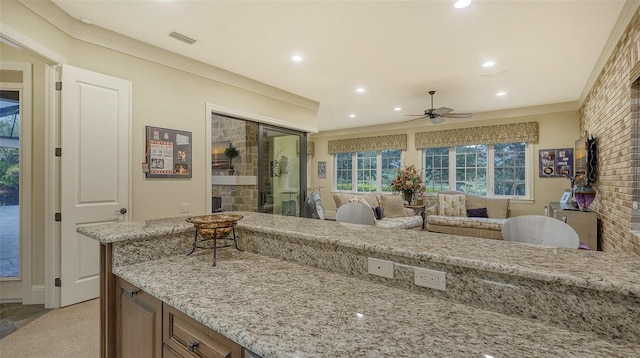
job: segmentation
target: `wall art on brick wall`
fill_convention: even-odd
[[[560,149],[543,149],[539,150],[539,177],[573,177],[573,148],[562,148]]]
[[[148,126],[146,126],[146,158],[149,170],[145,173],[147,178],[192,178],[192,132]]]

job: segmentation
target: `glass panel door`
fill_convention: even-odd
[[[306,143],[307,139],[306,133],[263,125],[261,123],[259,131],[259,153],[258,170],[259,196],[258,211],[279,215],[301,216],[306,192]]]
[[[1,89],[0,94],[0,279],[7,278],[20,278],[20,233],[19,226],[20,222],[19,215],[20,149],[19,135],[20,131],[20,91]]]

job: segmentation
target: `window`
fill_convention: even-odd
[[[335,157],[336,165],[336,189],[346,191],[368,192],[383,191],[391,191],[390,186],[391,183],[401,165],[401,150],[384,150],[382,151],[370,151],[351,153],[336,153]]]
[[[353,189],[353,185],[352,181],[353,175],[352,170],[353,166],[352,159],[352,153],[336,153],[336,178],[337,190],[347,190],[349,191]]]
[[[530,195],[527,183],[531,179],[526,174],[532,172],[531,148],[524,142],[489,145],[480,144],[454,147],[425,148],[424,153],[424,175],[426,192],[438,192],[444,190],[456,190],[484,196],[511,196],[526,197]]]
[[[467,146],[460,146],[455,148],[455,180],[456,190],[463,191],[469,193],[486,196],[487,192],[487,145],[469,145]]]
[[[494,144],[494,195],[505,195],[526,196],[526,143],[509,143],[507,144]]]
[[[445,190],[449,190],[449,148],[443,147],[438,148],[426,148],[424,154],[425,154],[424,161],[424,181],[426,192],[437,192]]]

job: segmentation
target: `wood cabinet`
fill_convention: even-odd
[[[117,277],[116,281],[115,314],[115,335],[116,349],[112,351],[116,357],[131,358],[147,357],[184,358],[195,357],[218,358],[243,358],[243,350],[241,346],[198,322],[122,279]]]
[[[597,229],[597,213],[590,211],[586,211],[563,209],[559,202],[550,202],[548,209],[548,215],[554,218],[565,222],[573,228],[577,233],[582,243],[586,245],[592,250],[598,250]]]
[[[130,357],[134,358],[139,357],[162,357],[162,302],[154,297],[134,286],[119,277],[116,282],[116,351],[117,356],[125,358]]]
[[[165,304],[163,308],[163,339],[166,345],[180,356],[185,358],[190,357],[230,358],[242,358],[242,347],[234,342],[189,317],[170,306]]]

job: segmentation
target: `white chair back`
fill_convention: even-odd
[[[579,237],[575,230],[567,224],[559,220],[550,217],[537,215],[524,215],[508,219],[503,226],[502,233],[504,240],[509,241],[538,244],[547,246],[578,249],[579,245]]]
[[[342,205],[338,208],[335,219],[339,222],[352,223],[356,224],[371,225],[375,225],[375,217],[373,211],[371,207],[363,203],[359,202],[353,202]]]

